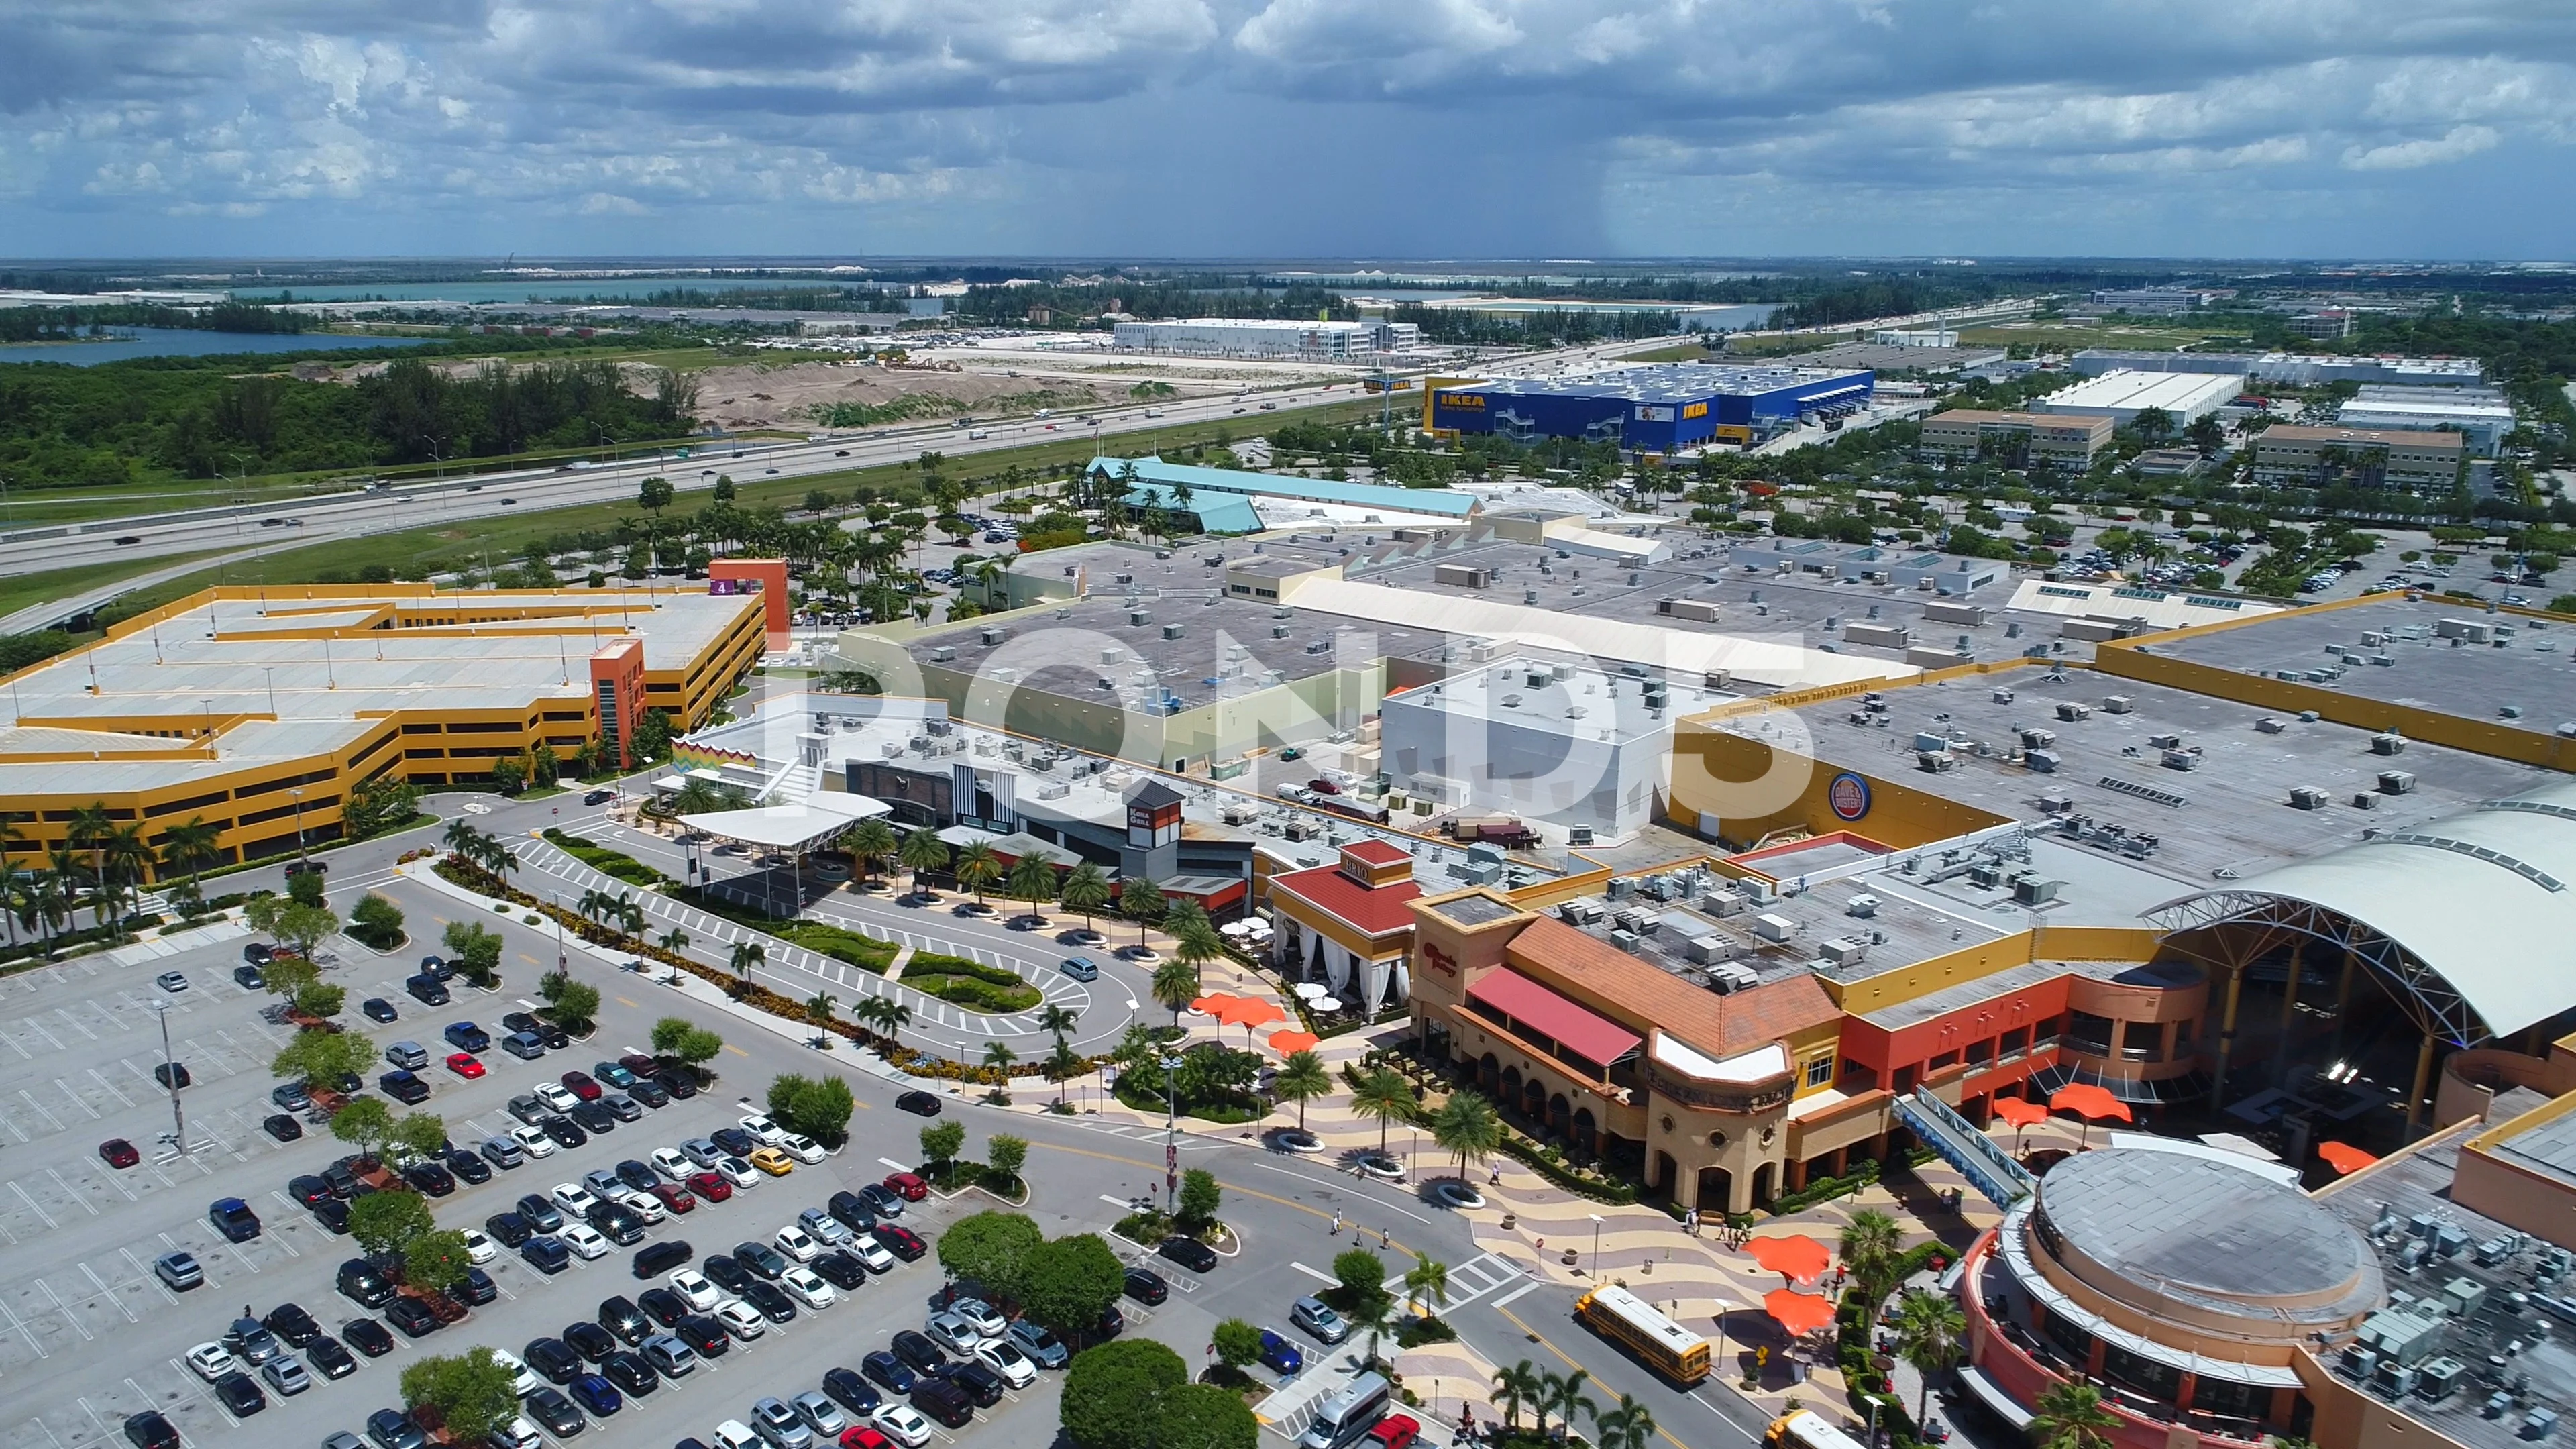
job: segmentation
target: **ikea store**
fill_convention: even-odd
[[[1666,453],[1713,443],[1744,445],[1801,420],[1839,418],[1865,407],[1873,394],[1873,372],[1816,368],[1676,363],[1645,365],[1567,379],[1497,379],[1435,388],[1427,398],[1425,429],[1441,433],[1494,433],[1520,441],[1559,437],[1614,442],[1629,452]]]

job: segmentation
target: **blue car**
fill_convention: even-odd
[[[1265,1328],[1261,1331],[1259,1361],[1281,1375],[1294,1375],[1302,1371],[1303,1364],[1302,1353],[1298,1346],[1275,1332]]]
[[[916,1385],[915,1376],[909,1366],[890,1352],[881,1350],[866,1354],[862,1361],[862,1369],[866,1376],[882,1385],[891,1393],[898,1396],[910,1395]]]
[[[622,1398],[613,1384],[601,1374],[589,1373],[574,1380],[569,1386],[569,1393],[591,1415],[602,1418],[616,1414],[622,1409]]]
[[[557,1238],[549,1234],[529,1238],[520,1248],[521,1256],[530,1266],[550,1276],[564,1271],[569,1266],[570,1250]]]

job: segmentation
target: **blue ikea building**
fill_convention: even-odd
[[[1873,372],[1779,366],[1679,363],[1636,366],[1575,379],[1501,379],[1438,388],[1430,397],[1429,426],[1436,431],[1497,434],[1525,442],[1547,437],[1613,442],[1630,453],[1666,453],[1713,443],[1747,444],[1778,428],[1805,419],[1833,419],[1859,410],[1871,400]]]

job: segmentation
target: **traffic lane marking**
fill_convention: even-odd
[[[1520,1329],[1529,1341],[1537,1343],[1554,1355],[1569,1368],[1581,1371],[1596,1384],[1603,1383],[1598,1375],[1568,1354],[1547,1337],[1531,1328],[1515,1314],[1496,1307],[1501,1316]],[[1755,1437],[1693,1393],[1684,1393],[1681,1397],[1705,1409],[1739,1434],[1750,1444]],[[1674,1434],[1668,1426],[1658,1422],[1656,1436],[1671,1443],[1677,1449],[1694,1449]]]

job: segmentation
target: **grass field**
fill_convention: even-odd
[[[497,568],[530,541],[565,532],[605,528],[642,512],[630,501],[507,514],[315,544],[224,567],[204,569],[128,596],[127,605],[150,607],[223,582],[240,585],[316,582],[323,573],[352,577],[369,565],[383,565],[402,578],[469,563],[482,553]],[[166,566],[177,560],[166,557],[0,578],[0,614]],[[738,480],[741,503],[799,507],[808,492],[819,487],[846,494],[860,484],[881,488],[919,477],[910,464],[881,466],[794,478]],[[996,475],[1007,465],[1040,471],[1086,461],[1093,454],[1090,440],[1083,436],[960,458],[958,471],[970,479]],[[1219,433],[1245,438],[1261,430],[1248,419],[1208,420],[1116,437],[1120,448],[1137,454],[1212,440]],[[1347,421],[1376,414],[1375,402],[1356,401],[1295,413],[1300,420]],[[704,501],[704,494],[683,495],[683,505]]]
[[[2018,344],[2057,350],[2096,348],[2127,350],[2170,351],[2218,337],[2242,337],[2242,332],[2229,328],[2206,328],[2187,326],[2130,325],[2114,322],[2080,325],[2065,322],[2038,320],[1963,328],[1959,334],[1962,345],[2000,347]]]

